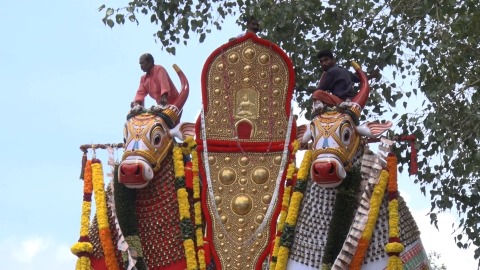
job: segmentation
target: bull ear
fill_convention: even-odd
[[[308,130],[308,126],[305,124],[301,125],[297,127],[296,139],[301,141],[306,131]]]
[[[307,147],[309,147],[308,143],[310,139],[310,126],[304,124],[297,127],[297,139],[300,143],[300,149],[304,150],[309,148]]]
[[[367,122],[356,128],[358,133],[359,134],[370,138],[374,138],[378,137],[383,133],[389,129],[393,125],[391,121],[388,121],[384,123],[376,122]]]
[[[195,124],[193,123],[186,122],[182,122],[180,123],[172,129],[170,131],[171,136],[174,137],[181,139],[179,140],[183,140],[188,136],[195,136]]]

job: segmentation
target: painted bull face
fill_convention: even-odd
[[[146,186],[153,177],[155,172],[159,170],[161,163],[172,148],[173,143],[173,139],[170,133],[170,130],[162,118],[151,114],[141,114],[128,120],[124,127],[125,151],[119,169],[119,182],[124,184],[128,187],[133,188],[142,188]]]
[[[350,115],[344,113],[340,113],[336,111],[332,111],[319,115],[312,120],[310,128],[311,132],[312,144],[314,161],[311,168],[311,176],[314,181],[325,187],[334,187],[339,185],[346,175],[346,171],[350,169],[352,164],[356,158],[362,140],[355,130],[355,125]]]
[[[331,188],[336,187],[341,184],[347,173],[360,155],[362,151],[364,142],[363,138],[374,138],[379,136],[393,125],[391,122],[380,123],[378,122],[367,122],[360,126],[355,125],[355,115],[351,113],[346,113],[333,110],[321,114],[315,117],[311,122],[310,126],[304,134],[302,140],[303,144],[311,140],[314,160],[312,164],[310,173],[311,179],[321,186],[327,188]]]

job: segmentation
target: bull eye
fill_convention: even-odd
[[[157,125],[151,130],[150,134],[150,138],[151,144],[155,147],[159,147],[162,143],[163,140],[162,140],[165,135],[165,131],[163,127],[161,125]]]
[[[346,130],[343,135],[343,139],[344,141],[348,141],[350,138],[350,131],[348,130]]]
[[[156,135],[154,138],[153,143],[154,145],[158,145],[159,144],[161,140],[161,136],[160,135]]]
[[[352,134],[353,131],[351,126],[349,123],[345,123],[341,126],[340,131],[340,135],[339,133],[342,143],[345,145],[349,145],[351,142]]]

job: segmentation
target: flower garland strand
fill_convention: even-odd
[[[179,206],[180,222],[180,226],[183,238],[183,243],[185,251],[188,270],[194,270],[198,269],[196,257],[194,238],[194,229],[193,225],[191,221],[190,212],[190,206],[188,198],[188,193],[186,189],[185,176],[185,171],[182,150],[179,146],[174,146],[173,150],[173,154],[175,177],[175,187],[177,191],[177,198]]]
[[[372,236],[378,216],[380,207],[383,199],[389,178],[389,174],[387,170],[382,170],[379,178],[379,182],[375,185],[372,196],[371,200],[371,204],[366,226],[359,240],[356,252],[351,262],[349,269],[354,270],[359,270],[362,264]]]
[[[195,230],[197,249],[198,249],[197,254],[200,270],[205,270],[206,266],[204,245],[203,234],[203,226],[201,206],[201,201],[200,194],[201,196],[200,183],[199,173],[198,158],[198,154],[195,150],[197,145],[195,141],[192,136],[188,136],[185,140],[186,147],[182,148],[188,148],[188,153],[190,153],[192,157],[193,188],[194,207],[195,219]]]
[[[387,184],[388,198],[389,224],[389,243],[385,247],[386,252],[389,256],[387,267],[388,270],[403,270],[403,263],[399,255],[404,249],[404,247],[400,240],[400,235],[399,224],[400,220],[399,213],[398,191],[397,172],[397,157],[393,153],[389,153],[387,157],[387,168],[389,173],[388,186]]]
[[[91,270],[90,256],[93,250],[93,246],[90,241],[88,235],[90,223],[92,190],[93,192],[92,175],[91,160],[87,160],[82,175],[84,180],[83,195],[82,210],[80,232],[80,237],[77,243],[74,244],[71,248],[71,252],[78,257],[75,270]]]
[[[94,159],[92,162],[92,175],[93,185],[96,207],[97,217],[99,232],[99,236],[102,247],[105,257],[105,262],[108,270],[118,270],[120,269],[118,265],[115,253],[115,249],[113,243],[109,225],[106,201],[106,196],[104,188],[104,183],[102,165],[100,160]]]
[[[277,260],[275,270],[285,270],[286,268],[288,258],[290,249],[293,243],[293,240],[296,223],[300,206],[303,199],[303,196],[307,186],[311,163],[312,163],[312,150],[307,150],[302,161],[300,168],[297,175],[297,180],[294,187],[287,213],[286,219],[283,226],[282,234],[280,240],[280,246],[278,252]]]
[[[299,147],[299,141],[295,140],[292,144],[291,162],[290,163],[287,170],[284,193],[283,194],[281,210],[277,227],[277,230],[274,242],[274,246],[270,262],[270,269],[275,269],[276,267],[277,258],[280,245],[280,241],[283,229],[287,214],[288,206],[289,206],[292,187],[293,181],[295,181],[294,177],[295,170],[296,168],[294,162],[294,158],[297,151]]]

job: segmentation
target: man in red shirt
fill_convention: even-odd
[[[157,104],[164,106],[168,103],[172,103],[177,97],[179,93],[169,76],[166,70],[163,66],[154,64],[154,59],[152,55],[148,53],[146,53],[140,56],[139,63],[141,68],[146,74],[141,77],[140,84],[133,102],[132,103],[132,107],[136,105],[144,105],[144,99],[148,94],[155,100]]]

